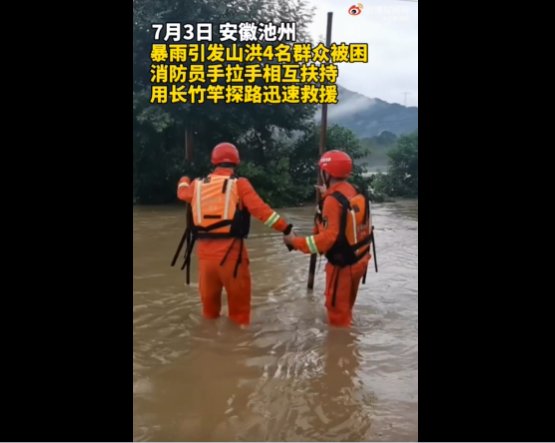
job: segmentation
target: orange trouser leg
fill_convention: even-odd
[[[199,290],[203,307],[203,315],[207,318],[215,318],[219,317],[221,308],[221,296],[223,285],[223,283],[220,277],[220,260],[199,259]]]
[[[353,265],[341,268],[334,266],[329,263],[326,266],[326,289],[325,293],[326,299],[326,306],[330,325],[342,327],[350,327],[352,320],[352,309],[355,302],[360,281],[366,268],[367,261],[363,260]],[[333,295],[335,291],[335,298]]]
[[[236,259],[228,259],[220,269],[220,276],[228,296],[228,300],[229,318],[236,323],[240,325],[248,325],[250,322],[251,298],[251,279],[249,263],[248,259],[243,258],[237,270],[237,276],[233,276],[234,270],[237,262]]]

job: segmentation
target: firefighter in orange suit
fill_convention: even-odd
[[[326,270],[326,305],[329,323],[334,326],[347,327],[352,323],[352,309],[355,302],[360,281],[366,271],[370,258],[370,243],[372,226],[368,199],[346,180],[352,171],[352,161],[349,155],[339,150],[325,152],[319,162],[320,173],[324,186],[320,187],[322,198],[316,220],[314,235],[303,237],[288,236],[284,240],[287,245],[304,253],[317,254],[325,254],[327,259]]]
[[[264,202],[247,179],[235,175],[234,169],[240,162],[238,149],[231,143],[223,142],[214,147],[211,156],[211,161],[215,168],[207,177],[195,179],[192,183],[188,177],[183,177],[178,181],[177,195],[180,200],[190,203],[192,212],[193,228],[193,239],[198,242],[197,254],[199,259],[199,290],[203,307],[203,316],[211,319],[219,317],[221,309],[221,298],[222,288],[227,289],[229,318],[239,325],[248,325],[250,321],[251,293],[251,280],[248,253],[243,241],[248,235],[251,215],[263,222],[266,226],[289,236],[293,227],[281,216]]]

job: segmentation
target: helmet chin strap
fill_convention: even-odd
[[[330,186],[331,176],[323,170],[320,170],[320,173],[322,181],[326,188],[329,188]]]
[[[220,163],[216,165],[216,167],[225,168],[235,168],[236,166],[235,164],[227,162],[223,162],[225,163]]]

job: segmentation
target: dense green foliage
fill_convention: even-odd
[[[376,196],[407,197],[418,197],[418,133],[409,135],[400,137],[395,148],[387,153],[390,158],[390,162],[387,174],[380,174],[375,177],[372,186]]]
[[[279,2],[275,0],[234,0],[224,3],[219,0],[189,0],[185,2],[177,0],[134,0],[133,97],[133,200],[137,203],[165,203],[175,201],[176,182],[181,175],[198,176],[208,173],[210,169],[209,155],[213,146],[222,141],[231,141],[239,147],[242,163],[238,173],[250,179],[261,196],[274,206],[300,204],[313,198],[316,173],[315,165],[318,157],[319,132],[313,120],[317,107],[309,105],[294,105],[206,104],[153,105],[149,104],[150,90],[150,51],[153,40],[152,23],[176,22],[183,23],[208,22],[214,23],[251,21],[256,22],[295,22],[297,26],[297,41],[310,41],[306,28],[312,19],[313,11],[301,1]],[[328,131],[328,147],[345,149],[357,158],[365,154],[353,132],[335,126]],[[193,162],[185,162],[185,128],[193,133]]]

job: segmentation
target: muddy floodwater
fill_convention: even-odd
[[[279,235],[254,219],[248,241],[253,288],[251,325],[244,330],[226,319],[227,307],[224,297],[223,317],[210,321],[202,319],[198,293],[196,256],[191,271],[191,285],[186,287],[184,272],[169,266],[184,227],[184,208],[179,206],[135,207],[134,216],[134,441],[417,441],[418,371],[418,222],[418,202],[413,200],[372,205],[379,273],[369,266],[366,284],[360,287],[354,311],[354,326],[349,329],[329,328],[324,305],[324,257],[319,262],[313,291],[306,290],[309,255],[287,251]],[[313,207],[279,209],[302,235],[312,232]]]

